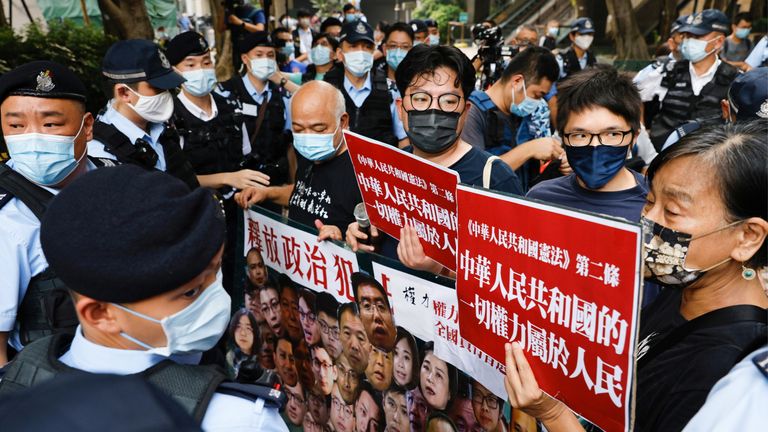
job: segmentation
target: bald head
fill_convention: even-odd
[[[329,113],[338,121],[345,112],[345,101],[342,93],[334,86],[322,80],[313,80],[301,86],[297,92],[293,95],[291,104],[292,116],[295,124],[296,116],[303,117],[307,116],[316,118],[324,113]]]

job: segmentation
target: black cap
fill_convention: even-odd
[[[695,120],[690,120],[683,123],[678,126],[669,134],[662,147],[662,150],[672,145],[677,143],[680,139],[697,131],[702,127],[701,123]]]
[[[699,36],[713,32],[720,32],[726,34],[730,34],[730,21],[724,13],[715,9],[706,9],[701,12],[693,14],[687,17],[683,26],[678,31],[682,33],[690,33],[694,35]]]
[[[159,89],[166,90],[179,87],[185,80],[182,76],[174,72],[169,61],[158,45],[148,40],[133,39],[119,41],[113,44],[106,53],[102,63],[102,74],[113,82],[130,83],[145,81]]]
[[[428,31],[427,26],[424,21],[420,20],[413,20],[409,23],[414,33],[426,32]]]
[[[438,23],[436,20],[430,19],[424,20],[425,27],[438,27]]]
[[[737,77],[732,83],[729,89],[728,98],[732,113],[736,114],[736,119],[740,121],[746,121],[758,119],[768,119],[768,67],[761,67],[752,70]]]
[[[340,41],[346,41],[349,43],[354,43],[362,40],[372,42],[370,43],[375,43],[373,36],[374,33],[369,24],[361,20],[356,20],[354,21],[347,22],[342,26],[342,30],[340,36]]]
[[[670,29],[670,34],[678,33],[680,29],[684,26],[689,15],[684,15],[679,17],[673,22],[673,23]]]
[[[263,31],[257,31],[248,33],[244,36],[239,46],[240,46],[241,54],[245,53],[258,46],[271,47],[276,47],[271,37],[269,32]]]
[[[179,34],[167,43],[166,48],[166,55],[171,65],[177,65],[188,56],[196,56],[203,55],[209,52],[209,46],[205,38],[197,32],[192,31],[188,31]]]
[[[72,99],[82,102],[86,102],[86,88],[80,79],[67,67],[51,61],[34,61],[19,66],[3,75],[0,80],[0,103],[11,95],[63,99]]]
[[[163,172],[146,170],[134,165],[127,164],[88,172],[64,188],[49,205],[41,224],[40,239],[45,257],[65,285],[76,292],[100,301],[126,303],[143,300],[178,288],[202,273],[209,264],[224,242],[225,226],[221,206],[208,189],[200,188],[191,191],[182,181]]]
[[[591,18],[585,17],[580,17],[575,20],[571,25],[570,33],[576,32],[582,34],[586,34],[595,33],[594,24]]]

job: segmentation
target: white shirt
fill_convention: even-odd
[[[265,431],[284,432],[288,430],[277,409],[267,407],[262,399],[253,402],[245,399],[219,393],[214,393],[202,421],[202,428],[206,431]],[[165,357],[138,350],[126,350],[111,348],[96,344],[86,339],[79,326],[70,348],[59,360],[70,367],[93,373],[106,373],[120,375],[127,375],[139,373],[163,361]],[[171,360],[185,364],[198,364],[201,354],[186,356],[171,356]]]
[[[634,81],[638,88],[642,99],[645,102],[653,100],[655,96],[658,96],[659,101],[663,101],[667,93],[668,89],[661,85],[662,80],[666,73],[665,66],[661,65],[650,69],[646,68],[635,76]],[[714,64],[705,72],[701,75],[697,75],[694,68],[693,63],[689,62],[689,71],[691,79],[691,85],[694,95],[698,96],[705,85],[711,81],[714,77],[718,68],[722,62],[717,57]],[[676,61],[670,59],[667,68],[671,68]]]
[[[308,53],[311,50],[313,41],[312,33],[311,29],[303,30],[300,26],[297,31],[300,39],[300,54]]]

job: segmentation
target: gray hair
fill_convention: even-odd
[[[521,31],[526,30],[534,32],[538,37],[538,30],[534,26],[526,24],[521,24],[523,25],[518,26],[516,30],[515,31],[515,37],[517,37]]]

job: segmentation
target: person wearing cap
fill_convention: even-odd
[[[0,367],[9,360],[8,343],[16,352],[31,341],[54,332],[73,332],[77,322],[63,283],[49,266],[40,245],[39,235],[40,221],[50,200],[76,178],[98,166],[113,165],[111,161],[86,157],[86,143],[92,136],[94,117],[86,111],[86,87],[69,68],[50,61],[34,61],[20,66],[4,74],[0,80],[0,115],[3,138],[8,148],[11,159],[0,166],[0,268]]]
[[[215,364],[204,365],[206,358],[203,353],[213,349],[229,324],[231,299],[221,284],[220,269],[225,234],[224,217],[220,206],[210,191],[202,188],[191,190],[181,181],[165,173],[145,170],[130,163],[89,173],[69,184],[49,205],[40,230],[40,240],[46,257],[69,289],[80,324],[73,336],[60,334],[39,339],[26,347],[6,370],[0,385],[0,395],[34,387],[57,375],[77,371],[123,375],[139,375],[176,400],[204,430],[235,430],[286,431],[286,426],[278,414],[285,397],[279,389],[254,385],[227,383],[225,372]],[[26,370],[36,370],[35,375],[25,374]]]
[[[365,22],[359,20],[344,23],[337,56],[345,67],[330,70],[323,79],[342,91],[346,102],[346,111],[349,115],[350,130],[388,144],[404,147],[408,143],[406,134],[395,110],[395,105],[384,74],[373,69],[375,47],[372,28]]]
[[[596,57],[589,49],[593,43],[595,31],[593,19],[586,17],[580,17],[573,22],[568,36],[571,42],[571,46],[564,51],[558,54],[556,58],[560,67],[560,78],[561,80],[574,73],[592,66],[596,65]]]
[[[682,33],[679,31],[685,23],[688,15],[684,15],[677,18],[672,24],[670,30],[670,35],[668,39],[665,43],[670,52],[668,55],[657,57],[655,61],[642,69],[636,74],[633,80],[640,88],[646,80],[653,80],[655,75],[663,72],[667,65],[671,61],[676,61],[682,59],[679,48],[682,42]]]
[[[312,47],[309,54],[311,62],[307,67],[306,71],[302,76],[302,84],[306,83],[313,80],[322,80],[327,72],[333,68],[340,66],[336,60],[336,52],[339,46],[338,39],[330,33],[321,33],[314,38]]]
[[[266,187],[249,187],[236,195],[235,199],[244,209],[259,203],[270,202],[288,208],[289,219],[307,226],[316,227],[319,231],[318,239],[342,240],[342,230],[355,220],[354,207],[363,201],[355,181],[345,181],[356,177],[343,135],[343,130],[349,128],[349,115],[345,110],[345,101],[340,91],[328,83],[315,80],[304,85],[294,94],[291,106],[292,114],[293,149],[296,153],[297,167],[295,174],[296,184]]]
[[[246,35],[241,44],[242,51],[241,58],[246,67],[246,72],[241,76],[234,76],[227,81],[220,84],[217,90],[221,95],[236,99],[240,105],[251,147],[251,153],[247,158],[245,166],[269,175],[271,185],[276,186],[290,184],[289,151],[291,144],[290,96],[285,87],[289,80],[283,77],[278,85],[269,79],[277,75],[276,51],[274,43],[268,32],[254,32]],[[269,210],[280,211],[279,206],[272,206]]]
[[[557,45],[557,38],[559,34],[560,26],[559,21],[555,20],[551,20],[547,22],[545,33],[544,33],[539,40],[539,46],[543,47],[551,51],[555,49]]]
[[[428,28],[424,21],[420,20],[411,20],[410,24],[414,34],[414,46],[424,43],[428,43],[428,38],[429,32]]]
[[[186,80],[172,69],[170,62],[157,45],[151,41],[134,39],[115,42],[109,49],[102,62],[102,73],[107,81],[105,88],[109,100],[105,109],[94,124],[93,137],[88,143],[88,155],[96,157],[113,159],[123,163],[135,164],[147,169],[155,169],[166,172],[181,179],[191,188],[199,186],[195,173],[180,145],[177,131],[167,123],[174,112],[173,96],[169,90],[178,87]]]
[[[423,22],[427,28],[427,33],[428,33],[426,41],[430,46],[440,45],[440,37],[438,23],[436,20],[428,19]]]
[[[636,82],[645,106],[645,123],[650,125],[649,136],[656,150],[660,150],[672,131],[681,124],[694,119],[703,124],[719,119],[721,115],[721,100],[726,98],[729,86],[739,73],[738,69],[719,59],[718,54],[730,29],[729,19],[720,10],[708,9],[688,16],[679,31],[683,39],[680,48],[683,60],[677,61],[670,60],[664,68],[659,68],[640,82]]]
[[[727,98],[721,101],[722,113],[723,119],[729,123],[744,122],[757,120],[765,122],[768,118],[768,67],[760,67],[745,73],[736,78],[731,85],[728,91]]]

